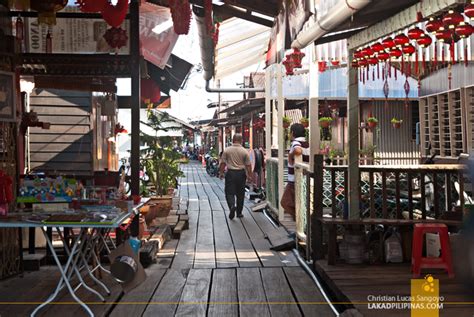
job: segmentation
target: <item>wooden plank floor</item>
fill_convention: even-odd
[[[409,311],[400,312],[399,310],[369,310],[367,303],[369,295],[378,296],[410,296],[411,290],[411,281],[410,264],[405,263],[401,264],[371,265],[353,265],[342,263],[335,265],[328,265],[326,260],[319,260],[316,265],[316,270],[332,291],[338,296],[338,301],[349,302],[365,316],[383,316],[387,317],[396,316],[411,316]],[[458,280],[448,278],[446,273],[439,270],[432,275],[439,280],[440,296],[444,296],[444,302],[443,309],[440,309],[439,316],[472,317],[474,312],[474,294],[467,290]],[[463,303],[473,303],[473,304],[466,305]]]
[[[180,212],[187,209],[190,221],[188,230],[183,231],[180,239],[168,241],[155,264],[146,269],[148,277],[144,283],[127,294],[121,294],[119,285],[111,279],[106,282],[114,291],[105,304],[95,302],[91,296],[87,298],[96,316],[259,316],[334,316],[327,305],[320,304],[322,297],[310,278],[299,265],[291,252],[276,252],[270,250],[272,240],[284,239],[287,234],[283,229],[274,227],[262,212],[250,212],[251,204],[246,203],[244,218],[229,220],[222,181],[208,176],[203,168],[196,163],[183,166],[185,177],[181,178],[178,192]],[[55,268],[47,267],[38,272],[29,273],[23,278],[16,277],[0,283],[0,316],[27,316],[37,305],[1,305],[1,302],[13,301],[20,302],[39,301],[47,297],[54,287],[57,277]],[[70,304],[69,296],[62,296],[62,305],[52,305],[43,311],[43,316],[69,316],[71,311],[77,317],[86,315],[79,306]]]

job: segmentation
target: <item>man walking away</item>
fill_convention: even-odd
[[[227,172],[225,175],[225,191],[227,203],[230,210],[229,218],[233,219],[236,213],[239,218],[243,217],[242,212],[244,203],[245,191],[245,186],[247,178],[250,179],[252,174],[250,158],[247,150],[242,145],[242,134],[235,134],[233,138],[233,144],[222,153],[220,164],[220,179],[224,178],[224,170],[227,165]]]
[[[294,167],[297,159],[301,157],[304,162],[309,162],[309,145],[305,137],[305,129],[302,124],[296,123],[291,126],[290,129],[291,137],[292,141],[288,157],[288,182],[283,194],[281,201],[281,204],[285,211],[291,215],[295,219],[296,214],[295,205],[295,189],[294,185],[295,179],[294,173],[295,171]]]

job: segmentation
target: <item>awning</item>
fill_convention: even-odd
[[[254,99],[249,99],[243,100],[221,111],[220,113],[228,113],[229,115],[236,116],[249,113],[250,112],[259,108],[260,108],[264,107],[265,103],[265,98],[252,98]]]
[[[178,91],[184,84],[193,65],[186,61],[174,55],[171,55],[164,69],[162,69],[154,65],[153,63],[147,62],[147,66],[148,74],[160,87],[161,91],[169,95],[170,90]]]
[[[219,30],[219,41],[216,48],[215,67],[215,78],[219,79],[252,65],[264,61],[267,45],[267,41],[270,35],[270,28],[240,19],[232,18],[222,23]]]

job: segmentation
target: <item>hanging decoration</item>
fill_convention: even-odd
[[[204,0],[204,17],[207,28],[207,31],[209,35],[211,35],[213,31],[213,25],[214,27],[213,18],[212,12],[213,10],[212,4],[212,0]]]
[[[431,45],[432,41],[431,37],[428,35],[424,33],[423,32],[423,36],[420,37],[416,42],[420,48],[424,49]],[[426,68],[426,55],[424,50],[422,50],[422,66],[424,72]]]
[[[109,29],[108,29],[103,36],[109,46],[115,49],[119,49],[127,44],[128,38],[126,30],[125,30],[120,27],[113,27]]]
[[[403,34],[398,34],[398,35],[394,37],[394,42],[397,47],[402,47],[410,42],[409,38],[404,34],[402,33]]]
[[[287,54],[287,58],[281,63],[285,66],[287,76],[294,75],[294,66],[293,61],[290,57],[289,59]]]
[[[141,98],[144,103],[148,105],[157,103],[160,101],[161,97],[161,93],[160,88],[155,81],[150,78],[142,78],[141,81],[141,88],[140,90],[141,94]]]
[[[289,56],[292,59],[294,68],[302,68],[302,60],[305,56],[305,53],[301,52],[301,50],[297,48],[293,48],[293,51]],[[288,58],[288,54],[287,57]]]
[[[387,76],[385,76],[385,81],[383,87],[383,91],[385,98],[385,107],[388,107],[388,102],[389,90],[389,86]]]
[[[66,0],[30,0],[30,5],[31,9],[38,12],[38,24],[56,25],[56,12],[62,10],[67,5],[68,1]]]
[[[191,12],[190,5],[188,0],[170,0],[169,5],[173,22],[174,32],[179,35],[185,35],[189,33],[189,31],[191,20]]]
[[[404,84],[405,98],[405,106],[408,107],[409,101],[410,85],[408,80],[408,76],[407,76]]]
[[[433,34],[437,32],[442,26],[443,28],[443,24],[439,18],[437,18],[431,17],[425,26],[426,31]]]
[[[319,72],[323,73],[324,72],[327,70],[327,65],[326,61],[319,61],[318,64],[318,68]]]
[[[331,65],[336,67],[340,65],[340,61],[336,59],[332,59],[331,61]]]
[[[464,21],[464,17],[458,12],[451,9],[447,12],[449,13],[442,17],[442,22],[447,29],[452,30],[456,28],[460,23]]]
[[[470,20],[474,20],[474,4],[472,3],[470,3],[466,5],[464,9],[464,15],[470,19]]]
[[[107,1],[101,12],[103,18],[110,26],[114,27],[118,27],[122,24],[125,19],[126,15],[128,11],[129,1],[127,0],[117,0],[116,6]]]
[[[92,13],[101,12],[104,8],[107,2],[107,0],[76,0],[75,4],[77,5],[82,12]]]
[[[466,38],[470,36],[473,33],[474,29],[470,24],[465,22],[461,22],[455,29],[454,31],[456,35],[457,35],[461,38]]]

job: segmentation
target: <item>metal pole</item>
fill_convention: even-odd
[[[140,195],[140,180],[139,176],[140,170],[140,107],[141,100],[140,93],[140,70],[139,27],[139,0],[132,0],[129,7],[130,15],[130,52],[132,64],[131,79],[131,90],[132,94],[131,99],[131,118],[132,124],[131,147],[131,195]],[[139,218],[137,215],[133,220],[131,227],[131,235],[135,237],[138,236],[139,228]]]

